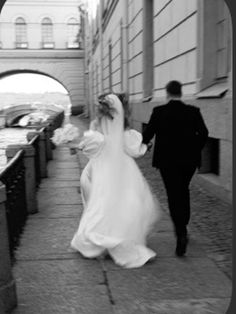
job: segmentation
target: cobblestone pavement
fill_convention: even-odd
[[[195,236],[200,235],[204,237],[206,241],[203,242],[207,244],[205,248],[209,256],[226,275],[232,280],[232,255],[231,251],[232,243],[232,206],[213,196],[199,186],[193,178],[190,189],[191,201],[191,219],[189,227],[190,231],[190,241],[192,232]],[[145,176],[149,182],[154,192],[157,196],[162,206],[163,210],[168,211],[167,199],[165,190],[159,171],[151,167],[152,152],[146,154],[143,158],[138,159],[137,162]]]
[[[227,276],[232,280],[232,206],[226,203],[212,195],[200,186],[193,177],[190,188],[191,202],[191,218],[189,226],[190,236],[191,241],[191,232],[195,237],[199,236],[204,237],[204,247],[207,251],[208,255]],[[157,196],[161,204],[163,210],[168,212],[168,209],[166,193],[159,171],[151,166],[152,156],[152,151],[143,157],[136,160],[144,175],[151,185],[153,191]],[[82,124],[84,129],[88,124],[87,119],[80,119],[80,127]]]

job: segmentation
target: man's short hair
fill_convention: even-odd
[[[182,96],[182,85],[179,81],[173,80],[169,82],[166,86],[166,91],[169,95],[178,96]]]

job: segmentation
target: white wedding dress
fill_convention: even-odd
[[[100,132],[92,130],[85,132],[84,137],[80,145],[84,153],[89,157],[89,161],[83,171],[81,177],[81,190],[84,209],[78,229],[71,242],[72,248],[78,251],[85,257],[92,258],[102,255],[103,253],[107,253],[111,256],[115,263],[125,268],[131,268],[140,267],[145,264],[148,260],[154,258],[156,253],[146,246],[146,240],[151,229],[159,217],[160,211],[159,203],[154,197],[150,190],[150,188],[133,158],[143,155],[146,150],[146,145],[142,144],[142,135],[138,132],[134,130],[130,130],[124,131],[123,123],[124,117],[122,105],[117,96],[113,95],[107,96],[117,111],[113,120],[103,117],[100,126]]]

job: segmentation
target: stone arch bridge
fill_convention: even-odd
[[[72,109],[72,113],[76,114],[80,112],[85,103],[84,96],[84,52],[81,50],[0,50],[0,79],[13,74],[22,73],[33,73],[45,75],[54,79],[63,85],[68,92],[71,101]]]
[[[9,106],[8,108],[4,108],[0,110],[0,115],[4,115],[5,119],[5,122],[6,126],[11,126],[19,121],[20,118],[31,113],[36,112],[38,108],[33,106],[31,105],[33,104],[23,104],[21,105]],[[63,108],[60,106],[55,105],[51,104],[52,105],[47,105],[47,106],[46,110],[42,111],[46,114],[52,115],[54,113],[63,111]]]

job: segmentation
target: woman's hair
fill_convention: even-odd
[[[130,125],[130,114],[131,114],[128,100],[128,96],[127,93],[118,93],[116,94],[119,99],[121,102],[123,106],[124,114],[124,128],[127,129]]]
[[[117,96],[121,102],[123,107],[124,113],[124,127],[125,129],[129,127],[130,125],[130,120],[129,122],[130,115],[130,111],[127,94],[125,93],[115,93],[109,92],[111,93],[106,93],[98,96],[98,101],[100,105],[98,107],[98,113],[100,116],[104,116],[104,115],[111,119],[113,119],[113,114],[115,113],[115,109],[111,107],[105,98],[108,95],[113,94]]]

